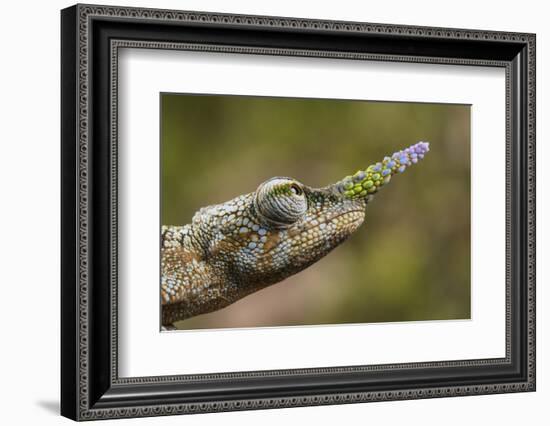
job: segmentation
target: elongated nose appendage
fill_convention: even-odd
[[[421,160],[429,150],[429,143],[421,141],[401,151],[396,152],[389,157],[385,157],[381,162],[371,165],[365,170],[361,170],[357,172],[352,176],[348,176],[336,184],[336,189],[346,197],[351,199],[364,198],[375,194],[382,187],[389,183],[393,175],[404,172],[407,168]]]

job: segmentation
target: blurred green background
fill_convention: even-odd
[[[461,105],[205,95],[161,94],[161,183],[162,223],[166,225],[183,225],[189,223],[195,211],[204,206],[223,202],[241,194],[254,191],[261,182],[273,176],[290,176],[309,186],[320,187],[336,181],[420,140],[429,141],[431,150],[421,162],[395,178],[368,206],[365,223],[351,238],[308,269],[281,282],[242,299],[222,310],[175,323],[183,329],[437,320],[470,318],[470,106]]]

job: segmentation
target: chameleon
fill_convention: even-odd
[[[393,176],[402,172],[423,158],[429,150],[429,143],[421,141],[341,180],[322,188],[312,188],[290,177],[273,177],[260,184],[254,192],[238,196],[226,202],[201,208],[193,215],[191,223],[181,226],[161,226],[161,322],[164,330],[174,329],[174,322],[221,309],[251,294],[297,273],[318,261],[343,242],[360,227],[364,220],[367,206],[379,190],[390,182]]]

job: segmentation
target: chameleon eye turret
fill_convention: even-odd
[[[364,221],[366,206],[380,189],[388,184],[394,175],[401,173],[424,158],[429,150],[428,142],[419,142],[325,188],[311,188],[291,178],[283,177],[272,178],[259,185],[256,191],[239,196],[222,204],[203,207],[193,217],[191,223],[183,226],[162,226],[161,279],[162,326],[170,326],[176,321],[218,310],[248,295],[297,273],[318,261],[353,234]]]
[[[308,209],[307,200],[303,190],[298,182],[290,178],[277,177],[268,180],[260,185],[256,191],[254,199],[254,205],[259,215],[263,219],[269,224],[278,227],[285,227],[295,222],[303,216]]]

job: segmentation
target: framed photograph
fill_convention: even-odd
[[[485,394],[535,390],[535,34],[531,34],[86,5],[76,5],[61,11],[62,87],[62,305],[61,414],[72,419],[85,420]]]

